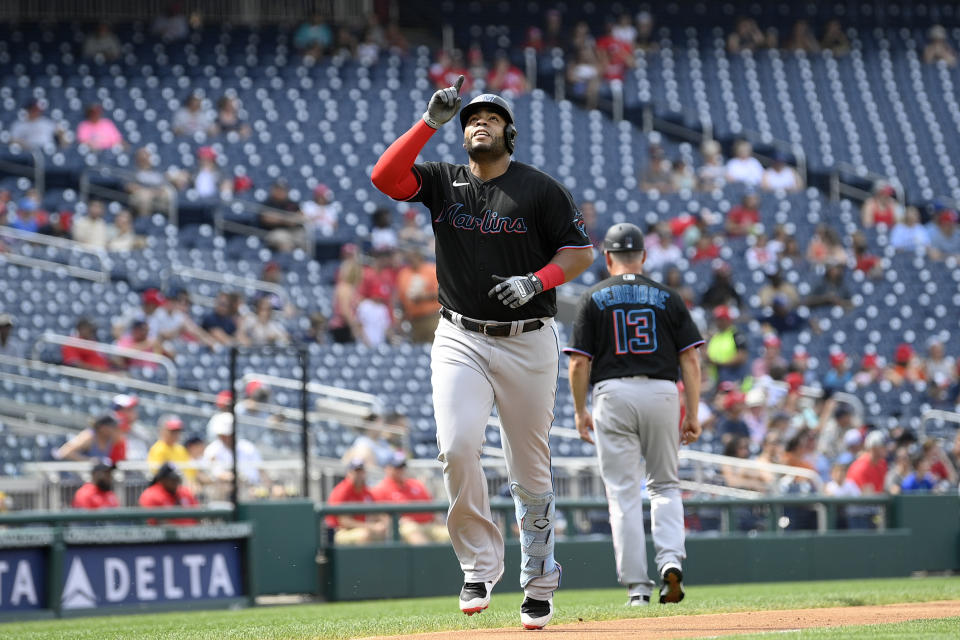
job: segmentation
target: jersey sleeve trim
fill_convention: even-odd
[[[701,340],[691,344],[684,348],[679,350],[678,353],[682,353],[692,348],[698,347],[704,344],[705,344],[705,340]]]
[[[588,244],[584,245],[565,245],[558,248],[557,251],[568,249],[580,249],[593,248],[593,244]]]
[[[574,353],[582,355],[592,360],[593,359],[593,355],[584,351],[575,348],[569,347],[565,347],[562,351],[567,354]]]

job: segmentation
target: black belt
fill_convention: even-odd
[[[494,337],[506,337],[511,335],[513,323],[509,322],[485,322],[472,320],[460,315],[459,322],[454,320],[454,314],[446,308],[441,308],[440,314],[444,318],[466,330],[475,332]],[[543,321],[536,319],[525,322],[522,326],[521,333],[537,330],[544,326]]]

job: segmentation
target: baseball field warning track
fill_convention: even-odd
[[[863,606],[785,610],[772,610],[715,614],[634,618],[593,622],[589,621],[550,626],[538,633],[556,633],[569,640],[587,639],[591,640],[629,638],[633,639],[710,637],[717,636],[797,630],[811,628],[894,623],[923,619],[930,619],[960,616],[960,600],[917,603],[905,603],[877,606]],[[437,640],[477,638],[484,640],[530,640],[532,632],[517,628],[507,629],[483,629],[428,633],[398,636],[381,636],[376,640]]]

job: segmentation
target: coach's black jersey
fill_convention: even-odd
[[[508,277],[537,271],[546,265],[560,249],[591,247],[580,213],[567,189],[550,176],[528,165],[512,161],[504,174],[488,181],[482,181],[472,174],[468,166],[432,162],[414,165],[420,181],[420,190],[409,200],[421,202],[430,209],[436,241],[436,254],[440,304],[467,317],[482,320],[506,321],[553,316],[557,312],[555,290],[543,292],[518,309],[509,309],[497,299],[488,297],[489,290],[497,284],[492,275]]]
[[[606,379],[643,375],[647,377],[674,381],[678,379],[680,352],[704,343],[680,295],[675,291],[639,274],[626,274],[606,279],[584,293],[579,303],[570,344],[563,351],[567,353],[579,353],[592,358],[590,383],[594,384]]]

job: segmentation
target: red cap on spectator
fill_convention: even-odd
[[[728,306],[724,305],[720,305],[715,307],[713,311],[713,315],[715,319],[725,319],[729,320],[732,318],[730,310]]]
[[[248,176],[245,175],[235,176],[233,183],[234,193],[241,193],[250,190],[253,186],[253,180]]]
[[[726,395],[723,401],[723,406],[725,410],[731,410],[736,405],[745,403],[745,395],[739,391],[732,391]]]
[[[890,185],[885,185],[879,189],[879,194],[886,196],[891,197],[895,195],[895,189]]]
[[[862,357],[861,367],[864,369],[875,368],[878,364],[878,356],[875,354],[867,354]]]
[[[258,380],[251,380],[245,387],[245,395],[249,397],[253,395],[258,390],[265,387],[264,383]]]
[[[908,343],[902,343],[897,346],[894,355],[894,361],[898,364],[907,364],[913,355],[913,349]]]
[[[197,157],[201,159],[215,160],[217,156],[216,151],[210,146],[204,146],[197,149]]]
[[[830,355],[830,361],[831,365],[835,367],[843,364],[846,360],[846,354],[842,352],[838,352]]]
[[[957,222],[957,212],[949,209],[940,212],[937,218],[939,223],[953,223]]]
[[[773,334],[767,334],[763,340],[763,345],[766,347],[781,347],[781,341],[777,335]]]
[[[280,266],[277,262],[273,261],[269,261],[264,265],[263,272],[266,273],[280,270]]]
[[[224,410],[228,408],[232,399],[233,395],[231,391],[227,390],[223,390],[217,394],[215,403],[218,409]]]
[[[181,419],[177,417],[172,417],[164,422],[163,427],[169,430],[182,430],[183,426],[183,423]]]
[[[313,191],[314,195],[323,195],[328,196],[331,194],[331,190],[326,184],[320,183],[315,187]]]
[[[804,382],[803,375],[798,372],[792,372],[785,375],[785,380],[789,387],[789,392],[794,392],[798,391],[800,387]]]
[[[415,220],[417,215],[417,211],[411,207],[405,210],[403,214],[404,219],[408,221]]]
[[[157,289],[153,288],[145,291],[142,296],[142,303],[145,305],[150,304],[156,306],[162,306],[166,301],[165,296]]]

